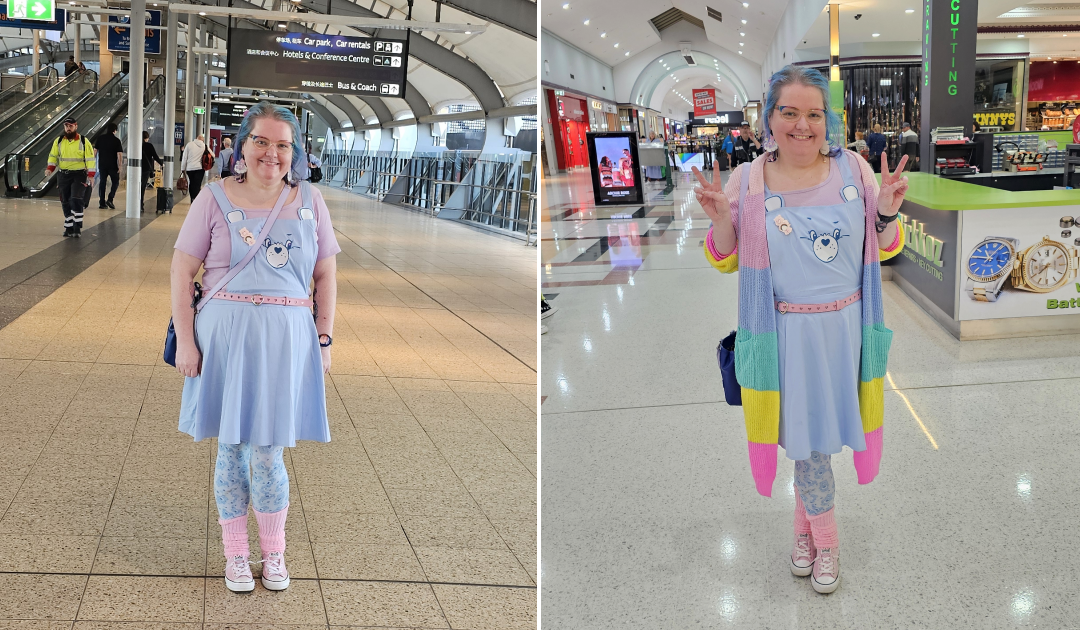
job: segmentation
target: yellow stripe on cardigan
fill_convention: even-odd
[[[748,441],[761,444],[777,444],[778,440],[780,401],[779,391],[759,391],[742,387],[741,390],[747,436]]]
[[[883,378],[879,377],[869,382],[859,382],[859,402],[861,419],[864,433],[869,433],[881,427],[883,423]],[[747,390],[743,389],[744,395]]]
[[[738,256],[735,251],[730,255],[719,261],[714,257],[709,249],[707,242],[705,242],[704,247],[705,256],[712,266],[722,273],[732,273],[738,270]]]
[[[895,249],[891,251],[887,251],[883,249],[879,249],[879,261],[883,262],[892,258],[899,254],[905,246],[905,230],[897,224],[899,235],[899,241]]]

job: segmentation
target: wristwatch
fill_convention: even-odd
[[[1027,248],[1018,254],[1017,261],[1011,272],[1013,287],[1024,290],[1040,293],[1046,293],[1058,289],[1077,276],[1079,264],[1077,251],[1045,236],[1040,242]]]
[[[972,300],[986,302],[996,302],[1009,275],[1015,269],[1016,253],[1019,246],[1019,239],[1004,237],[988,236],[978,243],[969,255],[965,264],[966,280],[965,289]]]
[[[330,347],[332,344],[332,337],[328,334],[323,333],[318,336],[319,342],[320,347]],[[323,339],[323,338],[325,338],[325,343]]]

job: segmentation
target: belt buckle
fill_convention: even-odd
[[[260,294],[255,294],[251,296],[251,302],[257,306],[262,304],[264,296]]]
[[[782,314],[787,314],[788,303],[785,301],[778,301],[777,304],[777,310]]]

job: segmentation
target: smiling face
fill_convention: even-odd
[[[291,151],[280,153],[275,146],[284,142],[291,146],[293,142],[291,126],[286,122],[262,116],[254,122],[251,135],[244,143],[243,155],[248,168],[247,176],[263,183],[279,181],[287,175],[291,167],[292,157]],[[264,150],[257,147],[254,138],[256,136],[271,143],[270,147]]]
[[[827,123],[809,124],[805,113],[813,109],[824,110],[825,106],[821,91],[816,87],[799,84],[791,84],[782,88],[777,99],[777,108],[769,113],[769,121],[770,129],[779,149],[781,155],[786,155],[796,158],[807,158],[820,150],[827,137]],[[804,113],[796,122],[787,122],[781,118],[779,110],[780,106],[798,109]]]

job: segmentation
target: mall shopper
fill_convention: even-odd
[[[724,139],[722,147],[722,157],[726,160],[726,164],[723,164],[721,170],[726,170],[729,168],[734,168],[735,166],[732,161],[733,159],[734,144],[736,139],[733,129],[729,129],[727,136]]]
[[[847,145],[847,148],[851,149],[860,154],[864,159],[868,158],[869,154],[868,146],[864,138],[864,133],[860,131],[855,131],[855,140]]]
[[[903,121],[899,142],[902,149],[902,154],[908,157],[908,161],[905,169],[911,171],[915,166],[918,159],[919,141],[918,135],[912,129],[910,123]]]
[[[870,156],[869,162],[875,173],[881,173],[881,161],[880,156],[886,151],[888,144],[888,139],[882,132],[881,124],[874,124],[872,133],[868,134],[866,140]]]
[[[734,152],[733,150],[734,162],[733,167],[752,160],[761,153],[762,146],[751,129],[749,122],[744,120],[740,123],[739,134],[734,143]]]
[[[904,238],[895,217],[908,187],[903,157],[895,173],[888,173],[887,156],[880,190],[868,164],[858,154],[842,149],[829,139],[840,138],[840,120],[829,105],[829,83],[818,71],[788,65],[772,76],[765,106],[765,155],[733,172],[724,191],[716,177],[711,184],[695,169],[700,185],[694,192],[713,222],[705,241],[705,257],[721,272],[739,271],[739,311],[734,360],[745,414],[751,470],[759,494],[771,497],[776,473],[778,444],[795,464],[795,533],[789,568],[796,576],[809,576],[818,593],[834,592],[841,580],[831,457],[847,446],[853,450],[859,484],[870,483],[877,475],[882,451],[883,383],[892,333],[884,326],[879,262],[900,253]]]
[[[178,428],[198,440],[218,438],[214,490],[226,559],[225,586],[236,593],[256,588],[249,564],[247,521],[249,504],[255,512],[262,555],[261,584],[270,591],[287,589],[290,579],[284,563],[286,517],[289,505],[289,482],[283,459],[283,447],[294,447],[297,440],[330,441],[323,376],[331,366],[331,348],[337,288],[335,255],[340,251],[326,204],[318,190],[306,182],[307,167],[298,120],[288,109],[262,102],[248,110],[237,136],[232,178],[208,185],[209,194],[194,199],[176,242],[171,272],[172,313],[177,337],[176,367],[185,377]],[[203,295],[197,320],[192,306],[193,279],[202,265],[204,284],[211,288]],[[315,292],[308,298],[312,278]]]
[[[78,122],[73,118],[68,116],[63,122],[64,134],[54,141],[48,159],[46,173],[50,175],[59,168],[56,182],[65,219],[63,237],[80,238],[83,221],[84,200],[91,191],[86,188],[91,187],[96,170],[93,147],[85,138],[78,133]]]
[[[201,189],[206,170],[204,167],[203,156],[208,151],[203,134],[199,134],[196,138],[187,144],[183,151],[181,159],[181,167],[185,174],[188,181],[189,195],[192,202],[196,199]]]
[[[111,122],[107,124],[106,131],[97,138],[94,147],[97,153],[100,180],[99,191],[99,209],[115,209],[114,200],[119,184],[121,170],[123,166],[123,144],[115,134],[117,130],[117,125]],[[111,179],[111,187],[106,195],[107,182]]]
[[[78,72],[79,70],[79,64],[75,62],[74,56],[72,54],[65,63],[65,77],[69,76]]]

